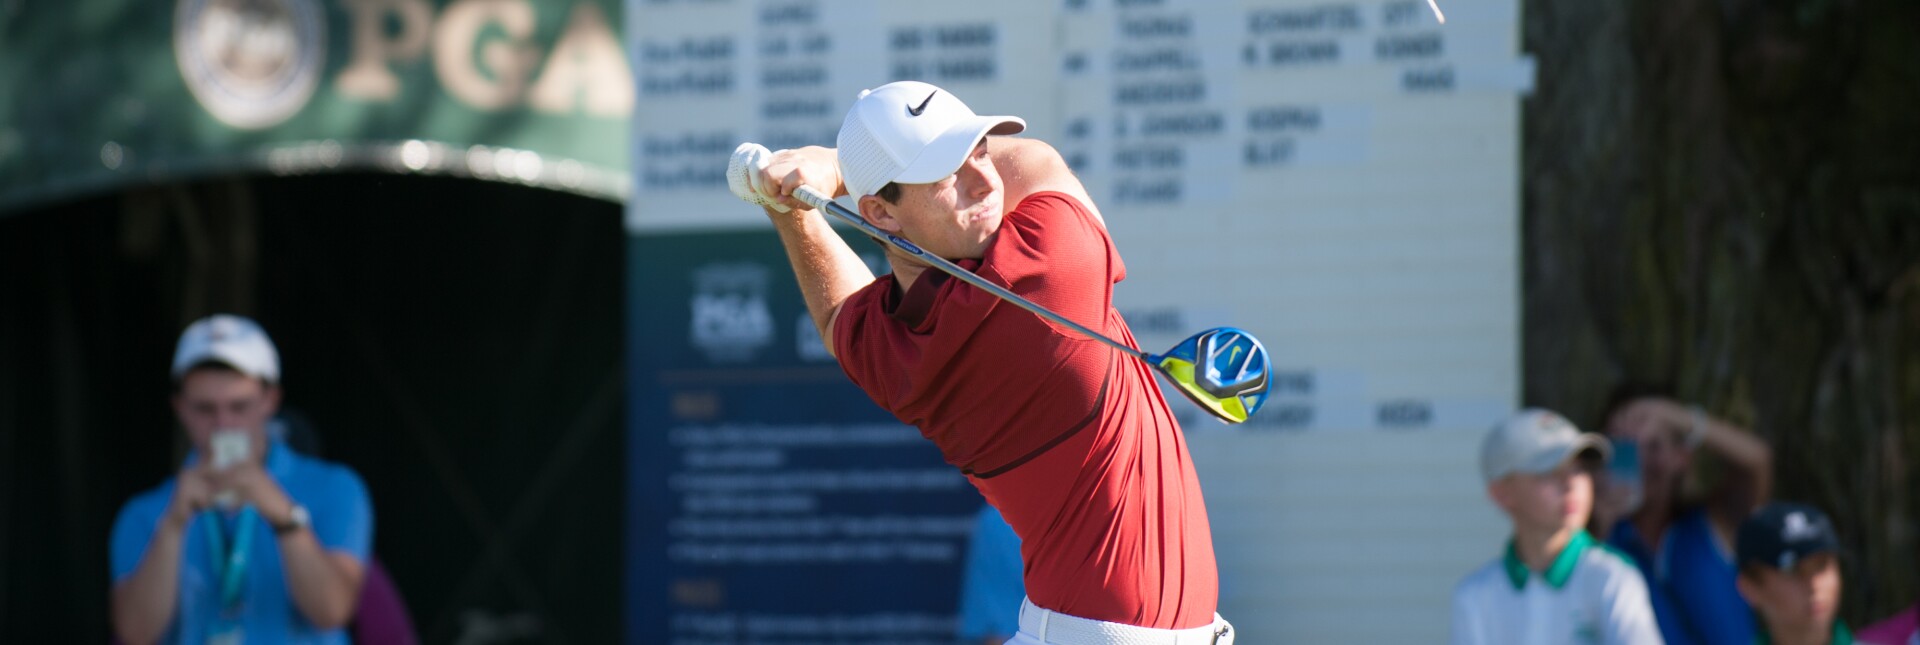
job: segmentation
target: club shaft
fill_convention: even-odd
[[[867,234],[956,278],[1041,317],[1067,327],[1086,337],[1103,343],[1152,364],[1147,354],[1053,312],[942,258],[926,252],[915,245],[875,227],[857,214],[809,187],[803,186],[796,191],[795,196],[819,209],[829,212],[843,221],[860,229]]]

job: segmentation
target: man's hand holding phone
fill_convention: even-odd
[[[254,456],[250,436],[245,430],[219,430],[209,440],[207,459],[182,470],[178,477],[172,503],[165,520],[175,528],[182,528],[199,512],[216,506],[224,510],[233,510],[245,505],[253,506],[272,521],[282,521],[293,503]]]
[[[183,469],[177,476],[173,496],[162,522],[164,527],[176,531],[182,531],[195,515],[213,505],[215,487],[210,477],[211,471],[211,463],[203,461]]]
[[[250,505],[271,523],[278,525],[287,523],[294,504],[279,485],[264,469],[262,460],[255,458],[249,435],[243,430],[223,430],[215,433],[211,439],[209,448],[212,453],[207,479],[217,493],[214,499],[223,509],[230,510]]]
[[[209,474],[210,479],[219,490],[232,492],[236,508],[240,506],[252,506],[265,518],[274,523],[284,523],[293,503],[277,483],[258,462],[246,462],[223,471],[214,471]]]

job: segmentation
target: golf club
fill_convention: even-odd
[[[804,185],[794,193],[797,198],[856,227],[871,236],[950,275],[1028,311],[1130,355],[1152,367],[1192,401],[1213,416],[1228,424],[1244,422],[1265,402],[1270,361],[1264,348],[1250,333],[1231,327],[1217,327],[1193,335],[1162,354],[1149,354],[1115,340],[1038,305],[943,258],[925,252],[910,241],[877,228],[856,213]],[[752,142],[740,144],[730,159],[727,176],[731,191],[745,201],[784,212],[790,209],[753,190],[747,173],[760,170],[770,162],[771,154],[765,147]]]

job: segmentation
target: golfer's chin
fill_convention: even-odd
[[[1004,203],[999,195],[995,194],[986,201],[981,202],[968,210],[964,221],[971,224],[983,223],[991,221],[991,225],[997,228],[998,222],[1004,215]]]
[[[999,204],[987,204],[976,213],[969,216],[963,222],[964,229],[968,232],[972,248],[966,257],[980,258],[1003,222],[1004,217],[999,208]]]

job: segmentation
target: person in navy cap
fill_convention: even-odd
[[[1790,645],[1849,645],[1855,641],[1847,627],[1837,618],[1842,584],[1838,558],[1839,543],[1830,519],[1818,509],[1804,504],[1774,503],[1762,507],[1740,526],[1736,550],[1739,569],[1736,587],[1758,616],[1756,643]]]

